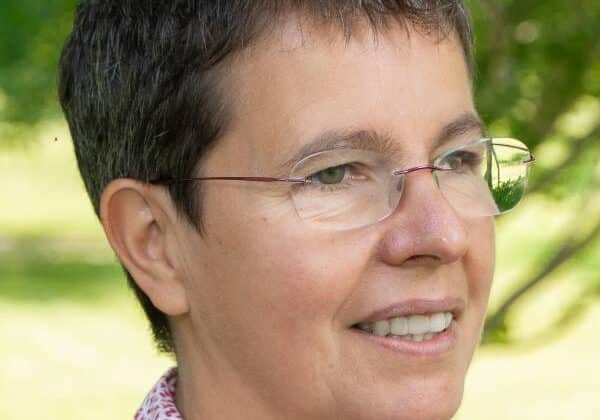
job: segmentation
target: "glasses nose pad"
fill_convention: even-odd
[[[435,183],[438,188],[441,188],[440,181],[439,171],[433,170],[432,173],[434,180]]]
[[[404,183],[405,175],[395,175],[390,178],[390,185],[389,204],[390,210],[393,211],[398,207],[400,200],[404,187]]]

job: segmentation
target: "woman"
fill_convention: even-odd
[[[107,0],[82,3],[61,61],[61,101],[72,132],[81,173],[108,237],[148,316],[160,349],[174,352],[178,365],[159,381],[136,414],[136,419],[449,419],[460,405],[465,374],[481,334],[494,268],[494,216],[513,208],[522,196],[531,155],[517,140],[487,138],[472,100],[470,23],[461,1],[282,1],[160,2]]]

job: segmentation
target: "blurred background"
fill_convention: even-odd
[[[600,3],[596,0],[530,0],[474,1],[470,1],[477,39],[477,100],[480,113],[493,136],[512,136],[526,141],[537,157],[526,202],[514,212],[497,220],[498,264],[484,338],[467,379],[464,404],[455,419],[600,419],[600,164]],[[61,46],[70,29],[75,5],[74,0],[2,0],[0,7],[0,373],[0,419],[129,419],[151,385],[173,361],[155,353],[147,326],[95,218],[78,175],[69,135],[56,100],[56,68]]]

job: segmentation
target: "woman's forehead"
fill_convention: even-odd
[[[248,53],[233,62],[226,92],[231,93],[232,119],[223,143],[236,149],[237,154],[252,157],[256,165],[264,166],[263,159],[294,155],[308,143],[328,132],[371,132],[403,142],[410,147],[422,143],[434,143],[434,138],[443,127],[468,114],[477,119],[472,100],[471,84],[461,45],[455,36],[439,41],[416,31],[408,31],[399,27],[376,39],[367,37],[347,39],[341,33],[337,40],[325,33],[319,43],[319,33],[303,34],[301,45],[297,33],[287,38],[274,38],[257,45]]]

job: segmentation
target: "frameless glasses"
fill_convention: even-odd
[[[399,204],[407,177],[411,173],[424,170],[431,172],[443,196],[456,212],[467,217],[479,217],[500,215],[514,209],[522,199],[526,189],[529,167],[535,158],[521,141],[509,138],[483,138],[443,152],[429,164],[403,169],[395,168],[386,156],[376,152],[352,148],[327,150],[307,156],[295,164],[288,178],[226,176],[178,179],[161,179],[151,182],[155,184],[168,184],[197,181],[240,181],[290,183],[290,197],[300,218],[310,223],[327,229],[342,230],[363,227],[380,221],[392,214]]]

